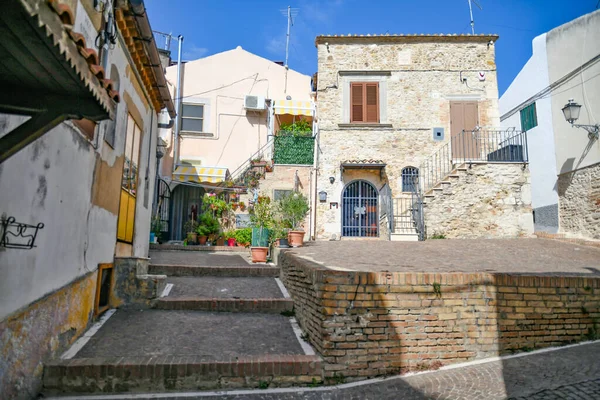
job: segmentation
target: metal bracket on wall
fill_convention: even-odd
[[[28,250],[36,246],[34,244],[39,230],[44,228],[44,223],[39,223],[36,225],[32,225],[16,222],[15,217],[9,217],[0,219],[0,224],[2,229],[0,233],[0,247],[22,249]]]

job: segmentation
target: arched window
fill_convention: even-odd
[[[419,173],[418,168],[412,167],[405,167],[402,171],[401,175],[402,177],[402,192],[417,192],[417,187],[419,180]]]

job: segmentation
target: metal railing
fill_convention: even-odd
[[[422,191],[427,192],[447,177],[458,165],[476,162],[505,162],[509,163],[528,162],[527,136],[525,131],[517,131],[513,129],[506,130],[481,130],[463,131],[453,137],[425,161],[421,164],[419,171]]]
[[[249,172],[253,170],[252,161],[256,159],[271,160],[272,156],[273,148],[273,138],[271,138],[259,150],[252,155],[230,174],[229,180],[237,183],[241,183],[245,182],[245,177]]]
[[[415,185],[411,185],[412,190],[409,197],[393,198],[392,230],[394,233],[409,234],[417,234],[420,241],[425,240],[426,233],[423,210],[423,198],[419,184],[415,181]]]

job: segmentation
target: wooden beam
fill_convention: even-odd
[[[34,141],[41,137],[50,130],[68,118],[68,114],[61,110],[49,110],[37,114],[7,134],[0,138],[0,164]]]

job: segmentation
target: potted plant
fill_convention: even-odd
[[[303,245],[305,231],[302,230],[302,224],[309,210],[309,206],[308,199],[301,193],[297,192],[283,197],[278,201],[277,209],[284,221],[289,224],[291,229],[288,236],[290,247],[299,247]]]
[[[219,232],[220,226],[217,218],[213,216],[210,212],[205,212],[200,216],[199,223],[197,230],[198,235],[199,239],[201,245],[205,245],[209,236],[215,235]]]
[[[196,244],[198,235],[197,231],[198,227],[198,222],[193,219],[189,219],[184,225],[184,229],[187,234],[187,244]]]
[[[252,258],[252,262],[266,262],[269,242],[269,230],[273,224],[273,219],[270,198],[267,196],[259,196],[252,210],[250,218],[253,225],[252,232],[252,244],[251,248]]]
[[[225,232],[224,232],[223,236],[224,240],[226,243],[226,245],[232,247],[236,245],[235,231],[233,230],[229,230]]]
[[[265,165],[265,171],[268,172],[273,172],[273,166],[272,162],[270,162]]]
[[[240,203],[239,201],[239,206],[241,212],[242,210],[242,212],[246,210],[246,206],[245,202],[241,201]]]
[[[250,245],[252,237],[252,228],[243,228],[235,231],[235,238],[237,245],[238,246],[242,247],[246,247]]]
[[[159,243],[160,241],[162,223],[160,219],[159,215],[155,215],[152,219],[151,223],[151,227],[150,242],[153,243]]]
[[[274,241],[275,246],[281,248],[287,248],[289,247],[288,238],[289,229],[279,224],[274,227],[272,233],[272,237]]]
[[[266,162],[262,157],[258,157],[251,160],[251,165],[254,167],[265,167],[267,163]]]

